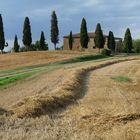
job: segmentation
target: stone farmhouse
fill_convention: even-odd
[[[84,50],[98,52],[98,48],[96,48],[94,40],[95,34],[96,33],[90,32],[92,33],[88,33],[89,39],[88,48]],[[83,50],[80,43],[80,33],[76,34],[73,34],[73,46],[72,50],[76,51],[78,50],[80,50],[78,51]],[[69,34],[68,36],[64,36],[63,39],[63,44],[64,42],[63,46],[63,49],[66,50],[70,50],[69,47]],[[117,52],[121,51],[122,42],[122,38],[116,37],[115,38],[116,47],[116,51],[119,51]],[[107,47],[108,36],[106,35],[104,35],[105,40],[105,44],[104,48],[108,48]]]

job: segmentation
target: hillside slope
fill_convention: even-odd
[[[15,69],[23,67],[31,66],[42,65],[47,64],[53,62],[58,62],[63,60],[67,60],[68,59],[73,58],[87,54],[92,54],[88,52],[69,51],[38,51],[36,52],[28,52],[18,53],[6,54],[0,55],[0,71]]]
[[[22,103],[17,105],[17,109],[21,114],[25,108],[26,112],[31,111],[29,106],[32,102],[41,101],[40,95],[44,97],[43,99],[47,99],[49,92],[50,101],[53,100],[54,104],[58,104],[58,106],[53,106],[49,109],[55,113],[51,115],[46,113],[45,112],[45,108],[40,108],[36,114],[43,110],[44,114],[35,118],[30,117],[28,118],[24,117],[20,119],[13,120],[8,118],[6,119],[1,116],[0,119],[1,124],[0,127],[0,138],[5,140],[6,139],[32,139],[30,140],[39,139],[70,139],[74,140],[81,139],[79,140],[85,139],[89,140],[96,139],[94,140],[105,139],[109,140],[116,139],[121,139],[125,140],[132,139],[140,139],[140,105],[139,101],[140,97],[140,88],[139,84],[140,80],[140,59],[136,60],[130,57],[126,58],[120,58],[121,61],[117,58],[111,60],[93,61],[86,62],[82,63],[70,64],[58,70],[53,71],[48,73],[49,75],[46,74],[46,77],[42,76],[40,80],[41,83],[46,82],[46,86],[50,84],[51,87],[47,86],[38,92],[38,96],[34,98],[34,92],[30,92],[33,96],[22,106]],[[35,83],[31,89],[37,90],[36,84],[38,85],[37,81]],[[70,101],[71,105],[65,107],[65,101]],[[64,105],[57,101],[61,100],[61,95],[63,100]],[[51,101],[47,105],[47,102],[44,107],[47,107],[51,106]],[[18,96],[19,92],[14,99],[13,97],[13,103]],[[76,75],[77,80],[73,76],[73,71]],[[66,88],[61,89],[65,84]],[[79,96],[74,99],[73,96]],[[35,100],[29,100],[33,97]],[[42,107],[41,102],[38,103]],[[79,86],[78,82],[82,83]],[[47,76],[49,80],[47,82]],[[70,81],[75,79],[76,81]],[[68,91],[63,94],[64,91]],[[7,91],[7,97],[9,96]],[[78,93],[80,95],[74,95]],[[29,89],[27,91],[31,91]],[[47,93],[46,91],[50,91]]]

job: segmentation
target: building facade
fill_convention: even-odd
[[[97,49],[94,41],[95,33],[88,33],[89,39],[88,48],[84,50],[98,52],[98,47]],[[80,34],[73,34],[73,46],[72,50],[77,51],[83,50],[83,49],[80,43]],[[69,47],[69,36],[64,36],[63,39],[63,49],[66,50],[70,50]],[[122,42],[122,38],[115,37],[116,49],[116,51],[121,51]],[[104,48],[107,48],[108,37],[109,36],[105,35],[104,34],[105,42]]]

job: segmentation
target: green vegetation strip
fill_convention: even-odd
[[[34,73],[23,73],[25,74],[20,74],[15,76],[7,77],[0,79],[0,87],[5,86],[9,84],[17,82],[17,81],[25,79],[32,76]]]
[[[88,55],[79,57],[69,60],[59,63],[62,64],[68,64],[73,63],[84,62],[89,61],[102,59],[109,58],[109,56],[104,56],[106,55],[97,54],[99,55]]]
[[[128,83],[133,81],[129,78],[124,76],[118,76],[116,77],[112,77],[113,80],[117,82],[124,83]]]
[[[1,75],[0,82],[0,87],[2,87],[8,85],[12,83],[16,83],[14,82],[25,79],[35,74],[35,73],[39,73],[46,72],[54,70],[61,68],[66,65],[70,64],[83,62],[83,63],[87,61],[94,61],[92,60],[96,61],[101,59],[102,60],[110,58],[111,57],[109,57],[102,55],[85,55],[87,56],[83,56],[61,62],[56,62],[45,65],[39,66],[33,66],[21,68],[11,70],[0,72],[0,77]]]
[[[52,66],[48,67],[44,67],[46,68],[41,67],[40,69],[32,69],[32,71],[27,71],[26,73],[26,71],[22,73],[18,73],[13,75],[14,76],[10,75],[3,78],[0,78],[0,87],[3,87],[13,83],[16,83],[18,81],[23,80],[32,76],[35,74],[44,73],[42,72],[47,72],[58,69],[59,68],[61,67],[58,66]]]
[[[1,76],[3,74],[12,73],[17,71],[21,69],[10,69],[12,70],[0,71]]]
[[[99,54],[100,55],[88,55],[75,58],[61,62],[56,62],[44,65],[32,66],[24,67],[10,70],[2,71],[0,71],[0,75],[9,74],[17,73],[20,72],[24,72],[32,70],[36,70],[34,69],[39,70],[44,69],[44,70],[49,68],[49,67],[53,68],[51,67],[60,67],[64,65],[62,64],[68,64],[82,62],[90,61],[95,60],[105,59],[110,58],[110,57]]]

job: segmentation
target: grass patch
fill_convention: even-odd
[[[51,66],[41,67],[31,69],[31,71],[26,71],[28,72],[25,71],[24,73],[24,71],[20,73],[17,72],[19,71],[14,71],[18,73],[12,76],[10,75],[6,77],[2,78],[0,78],[0,87],[2,87],[2,88],[13,83],[16,83],[18,81],[23,80],[32,76],[36,74],[44,73],[45,71],[45,73],[51,71],[61,68],[60,67],[59,65],[49,65]],[[23,70],[25,70],[24,68]]]
[[[17,81],[25,79],[33,75],[35,73],[23,73],[25,74],[20,74],[15,76],[7,77],[0,79],[0,87],[6,86],[6,85],[17,82]]]
[[[0,71],[0,74],[5,74],[15,72],[20,69],[10,69],[12,70]]]
[[[109,56],[105,56],[100,54],[96,55],[88,55],[79,57],[69,60],[62,62],[59,63],[62,64],[66,64],[73,63],[84,62],[89,61],[102,59],[107,58],[109,58]]]
[[[117,82],[124,83],[128,83],[133,81],[129,78],[124,76],[118,76],[116,77],[112,77],[113,80]]]
[[[1,77],[2,76],[6,75],[4,76],[8,75],[13,74],[18,74],[26,72],[30,73],[28,72],[39,71],[40,72],[41,71],[50,69],[54,67],[55,68],[60,67],[58,65],[54,63],[55,64],[49,64],[42,66],[32,66],[20,68],[9,70],[4,71],[0,72]]]
[[[55,62],[47,64],[38,65],[32,66],[23,67],[9,70],[4,71],[0,71],[0,75],[8,74],[24,72],[29,71],[33,71],[46,70],[52,68],[50,69],[54,68],[55,69],[60,67],[60,69],[63,65],[68,64],[82,62],[90,61],[95,60],[105,59],[110,58],[110,57],[99,54],[97,55],[87,55],[79,57],[74,58],[69,60],[67,60],[60,62]]]
[[[56,62],[48,64],[41,65],[35,66],[31,66],[20,68],[15,69],[11,70],[3,71],[0,72],[0,75],[10,75],[5,78],[1,78],[0,81],[0,87],[2,87],[8,85],[12,83],[16,83],[15,82],[29,77],[35,73],[46,72],[54,70],[61,68],[66,65],[68,64],[82,62],[90,61],[95,60],[99,60],[111,58],[110,57],[99,54],[97,55],[92,54],[94,55],[87,55],[79,57],[78,57],[68,60],[61,62]],[[13,73],[13,77],[12,75]]]

